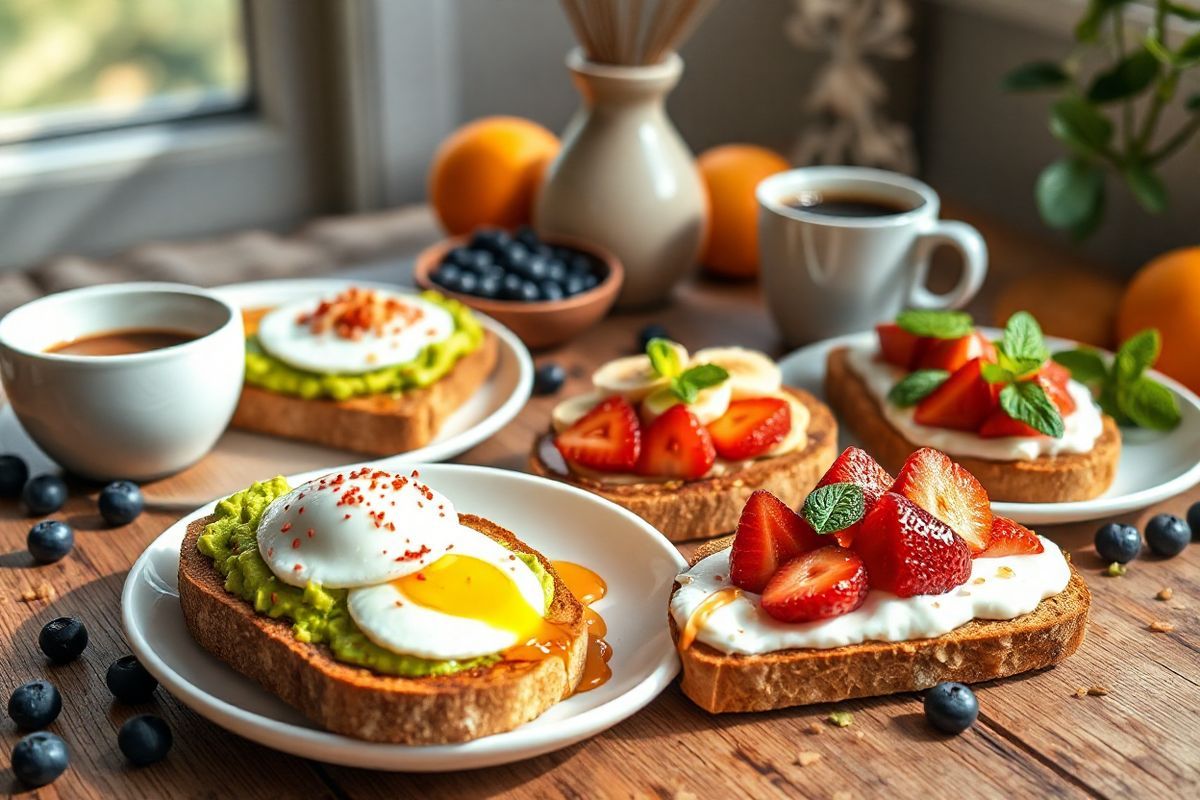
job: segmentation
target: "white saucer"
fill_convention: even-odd
[[[1105,518],[1137,510],[1179,494],[1200,482],[1200,398],[1179,383],[1153,370],[1151,375],[1172,390],[1176,396],[1182,413],[1182,421],[1179,427],[1168,433],[1122,427],[1122,449],[1116,480],[1106,493],[1092,500],[1055,503],[992,502],[995,512],[1026,524],[1055,524]],[[793,352],[780,362],[785,384],[806,389],[824,400],[825,363],[829,351],[837,347],[870,345],[876,341],[874,330],[825,340]],[[861,444],[839,419],[839,447]],[[1047,337],[1047,344],[1053,350],[1069,349],[1079,345],[1068,340]],[[982,329],[990,338],[999,339],[1001,332],[994,329]]]
[[[667,602],[675,575],[687,565],[655,529],[633,514],[594,495],[560,483],[518,473],[473,466],[435,464],[419,466],[423,480],[452,498],[459,510],[485,516],[508,528],[552,560],[573,561],[595,570],[608,584],[608,595],[594,606],[608,624],[607,640],[613,645],[612,678],[600,688],[568,698],[534,721],[512,731],[457,745],[409,746],[366,742],[320,730],[296,711],[198,646],[187,633],[176,593],[179,549],[188,522],[211,513],[213,503],[202,507],[170,527],[148,547],[129,572],[122,595],[123,623],[133,650],[143,665],[179,700],[212,721],[248,739],[302,757],[350,766],[399,771],[437,771],[471,769],[521,760],[566,747],[609,728],[641,709],[665,688],[680,669],[666,622]],[[328,472],[323,470],[292,477],[292,485]]]

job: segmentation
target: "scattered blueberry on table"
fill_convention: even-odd
[[[483,229],[476,232],[465,246],[457,247],[446,254],[430,278],[437,285],[448,290],[483,298],[529,302],[560,300],[586,291],[600,284],[600,266],[591,256],[567,247],[553,246],[543,242],[532,228],[525,226],[512,235],[501,229]]]
[[[1107,523],[1097,530],[1094,540],[1095,548],[1101,559],[1108,563],[1124,564],[1133,560],[1140,552],[1142,544],[1141,536],[1137,528],[1130,525],[1118,523]]]
[[[121,727],[118,733],[118,746],[127,759],[136,766],[145,766],[162,760],[168,753],[173,743],[173,736],[167,723],[160,717],[148,713],[130,718]]]
[[[0,458],[0,498],[15,498],[20,496],[29,476],[29,470],[25,461],[15,454],[2,454]]]
[[[670,335],[665,326],[658,324],[650,324],[643,327],[639,333],[638,338],[638,353],[644,353],[650,341],[655,338],[670,339]]]
[[[61,694],[53,684],[45,680],[35,680],[17,687],[10,696],[7,708],[8,714],[20,730],[36,730],[46,727],[56,719],[62,708]]]
[[[64,664],[76,659],[85,650],[89,638],[87,630],[83,623],[73,617],[60,617],[46,624],[40,632],[38,642],[40,650],[55,664]]]
[[[68,554],[74,547],[74,531],[70,525],[60,520],[44,520],[32,526],[27,535],[27,549],[36,562],[46,564],[57,562]]]
[[[22,492],[24,502],[29,512],[35,515],[47,515],[60,510],[67,500],[68,492],[66,484],[60,477],[50,474],[43,474],[32,478],[26,482]]]
[[[39,731],[26,736],[17,743],[12,752],[11,764],[14,775],[27,787],[36,788],[49,784],[59,777],[68,766],[69,756],[65,742],[58,736],[49,732]]]
[[[126,655],[113,662],[109,667],[106,674],[106,684],[116,699],[124,703],[132,705],[144,703],[149,701],[158,685],[158,681],[143,667],[134,655]]]
[[[979,710],[977,698],[971,689],[963,684],[955,682],[944,682],[938,684],[928,691],[924,698],[924,709],[926,717],[932,726],[943,732],[953,734],[960,733],[970,727],[977,719]]]
[[[1163,513],[1154,516],[1147,524],[1145,532],[1147,544],[1152,552],[1163,557],[1173,557],[1182,552],[1191,540],[1192,531],[1184,520],[1174,515]]]
[[[552,362],[547,362],[537,368],[534,375],[533,392],[537,395],[549,395],[558,392],[562,387],[567,377],[565,369],[559,364]]]
[[[101,490],[98,500],[98,511],[109,526],[117,526],[129,524],[142,512],[144,505],[142,493],[137,485],[129,481],[122,480],[110,483]]]

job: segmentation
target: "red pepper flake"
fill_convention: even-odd
[[[416,576],[416,579],[423,582],[426,581],[426,576],[425,578],[424,574],[419,572]]]
[[[268,548],[267,554],[269,558],[274,556],[274,548]]]
[[[284,523],[281,527],[281,533],[285,533],[291,530],[292,525],[289,521],[288,523]]]
[[[301,506],[298,510],[298,514],[303,514],[305,509],[305,507]]]
[[[273,592],[270,595],[270,600],[273,606],[278,603],[278,597],[277,593]]]
[[[349,520],[351,517],[352,516],[348,513],[346,513],[343,518],[345,520]]]
[[[300,545],[300,539],[298,538],[294,538],[291,545],[293,549],[299,549]]]
[[[417,550],[407,550],[399,557],[395,559],[396,562],[416,560],[431,552],[428,546],[423,545]],[[419,577],[420,580],[424,580],[424,577]]]
[[[315,533],[314,529],[311,528],[307,530],[306,535],[310,539],[314,537]]]
[[[298,563],[296,563],[293,568],[293,571],[298,572],[302,570],[302,565]]]

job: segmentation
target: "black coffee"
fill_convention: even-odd
[[[876,217],[900,214],[910,211],[915,207],[892,199],[862,194],[820,192],[812,191],[786,201],[789,207],[821,215],[843,217]]]

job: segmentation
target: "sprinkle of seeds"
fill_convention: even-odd
[[[1102,574],[1107,577],[1119,577],[1127,573],[1127,568],[1123,565],[1116,562],[1113,562],[1106,568]]]
[[[1160,601],[1168,601],[1172,599],[1173,595],[1173,590],[1169,587],[1164,587],[1155,595],[1156,599]]]

